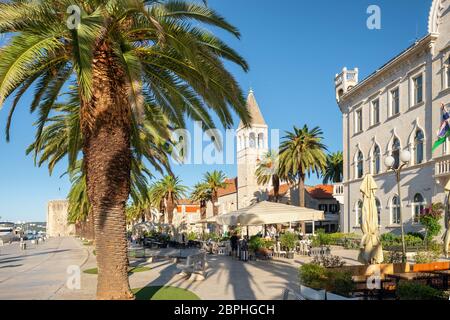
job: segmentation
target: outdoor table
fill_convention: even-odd
[[[360,276],[352,276],[352,281],[354,282],[356,286],[356,290],[353,291],[355,292],[359,292],[363,293],[364,297],[364,299],[366,299],[370,296],[368,295],[377,296],[381,301],[385,293],[384,287],[384,283],[392,282],[390,281],[392,280],[385,278],[387,277],[381,277],[380,282],[380,288],[370,289],[367,286],[369,277],[371,276],[362,275]]]
[[[395,280],[397,285],[401,281],[399,280],[411,281],[415,281],[426,280],[427,285],[431,285],[432,284],[432,280],[439,278],[440,276],[434,273],[426,272],[407,272],[405,273],[389,274],[385,276],[387,277]]]
[[[449,283],[450,270],[440,270],[436,271],[433,271],[432,273],[440,276],[442,279],[443,285],[443,289],[448,291],[449,287],[448,285]]]

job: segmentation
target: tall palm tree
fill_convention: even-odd
[[[72,87],[68,94],[69,98],[67,102],[54,107],[58,114],[48,119],[48,125],[44,126],[41,134],[27,149],[27,154],[33,153],[35,162],[39,166],[46,162],[51,176],[56,164],[75,147],[70,147],[71,143],[79,146],[82,139],[79,128],[79,99],[76,87]],[[145,145],[142,156],[159,172],[170,171],[169,161],[167,153],[171,150],[171,144],[169,138],[169,122],[161,113],[161,109],[155,108],[152,112],[155,116],[151,119],[145,119],[143,126],[139,128],[140,139]],[[81,230],[82,236],[91,240],[95,240],[94,223],[93,213],[88,198],[86,188],[86,176],[82,167],[83,163],[82,158],[77,160],[74,168],[69,168],[68,172],[72,184],[68,196],[69,207],[68,222],[77,225]],[[134,203],[145,202],[148,194],[147,185],[147,178],[152,178],[152,174],[134,152],[132,152],[131,179],[131,185],[130,196]],[[136,141],[132,139],[132,150],[136,149]]]
[[[217,216],[219,212],[218,213],[219,207],[217,206],[218,200],[218,193],[219,189],[225,188],[227,184],[225,183],[226,175],[221,171],[214,171],[205,173],[203,180],[206,189],[211,195],[211,200],[213,207],[213,216]]]
[[[322,132],[320,128],[316,127],[310,130],[305,124],[303,128],[294,127],[292,132],[287,132],[280,146],[280,170],[282,174],[298,180],[299,200],[300,207],[305,207],[305,178],[312,173],[317,173],[317,175],[324,170],[326,163],[325,151],[327,150],[326,146],[322,143]]]
[[[280,178],[279,165],[279,155],[275,151],[271,150],[264,155],[262,159],[258,162],[255,174],[257,179],[257,183],[260,185],[267,185],[271,181],[273,186],[275,203],[279,201]]]
[[[212,193],[208,186],[208,184],[204,182],[201,182],[196,184],[193,188],[193,190],[190,197],[191,201],[200,203],[200,208],[201,218],[202,220],[206,219],[207,203],[212,200]]]
[[[177,177],[171,175],[167,175],[157,182],[154,185],[150,190],[149,196],[153,202],[159,204],[163,200],[165,207],[165,211],[167,215],[169,224],[173,224],[173,212],[177,205],[177,201],[185,197],[188,190],[186,186],[182,185],[182,181]]]
[[[327,155],[326,164],[325,171],[324,169],[323,176],[323,183],[326,184],[330,182],[330,181],[334,183],[342,182],[343,176],[343,155],[342,151],[337,151],[339,152],[332,153]]]
[[[148,107],[158,105],[181,123],[186,115],[201,120],[206,127],[214,127],[208,109],[217,113],[222,123],[229,128],[232,124],[230,109],[235,110],[244,123],[248,124],[250,118],[241,89],[231,74],[225,69],[222,59],[227,59],[247,70],[247,65],[241,57],[214,35],[195,25],[204,23],[223,29],[239,38],[239,32],[219,15],[205,6],[181,1],[109,0],[77,0],[80,15],[73,25],[66,22],[78,13],[66,14],[68,8],[73,8],[73,0],[17,0],[0,3],[0,34],[11,34],[6,45],[0,49],[0,107],[10,95],[15,94],[10,113],[10,119],[23,95],[32,87],[31,111],[39,112],[38,138],[62,91],[67,88],[66,83],[73,80],[79,85],[80,107],[80,130],[82,134],[82,149],[88,199],[94,213],[98,272],[97,295],[98,299],[126,299],[133,298],[128,281],[125,207],[130,191],[131,139],[139,140],[138,129],[141,119],[153,117]],[[72,167],[77,158],[71,150],[69,160]]]

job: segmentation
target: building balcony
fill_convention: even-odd
[[[445,156],[436,157],[435,160],[435,170],[434,177],[437,178],[441,178],[450,177],[450,155],[443,155]]]

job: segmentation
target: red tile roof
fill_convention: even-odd
[[[306,190],[311,196],[312,197],[316,199],[332,199],[333,197],[333,186],[331,185],[318,185],[316,186],[310,187],[306,187]],[[280,187],[279,194],[280,196],[284,196],[290,189],[290,188],[288,184],[281,184]],[[273,189],[269,192],[269,196],[274,196],[274,194]]]
[[[218,196],[220,197],[235,193],[237,192],[237,178],[233,178],[231,179],[227,179],[225,180],[226,186],[225,188],[221,189],[218,190]]]
[[[333,185],[318,185],[311,187],[307,187],[307,189],[306,189],[311,196],[316,199],[332,199],[333,197]]]
[[[290,189],[289,185],[287,184],[281,184],[279,190],[279,195],[282,196],[286,194]],[[269,195],[270,196],[274,196],[274,191],[272,190],[274,189],[270,190]]]

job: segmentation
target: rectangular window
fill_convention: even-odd
[[[372,125],[375,125],[379,123],[380,121],[380,102],[378,98],[377,100],[373,101],[372,104],[372,116],[371,114],[372,120]]]
[[[413,79],[414,87],[414,105],[416,105],[422,102],[423,102],[423,76],[421,75]]]
[[[363,122],[362,115],[362,109],[360,109],[356,111],[355,116],[355,133],[358,133],[362,131],[362,120]]]
[[[319,211],[322,211],[327,212],[327,204],[319,204]]]
[[[334,204],[330,204],[329,207],[329,211],[333,213],[335,213],[339,212],[339,208],[338,205]]]
[[[399,88],[397,88],[391,91],[391,116],[398,114],[400,111],[400,101]]]

